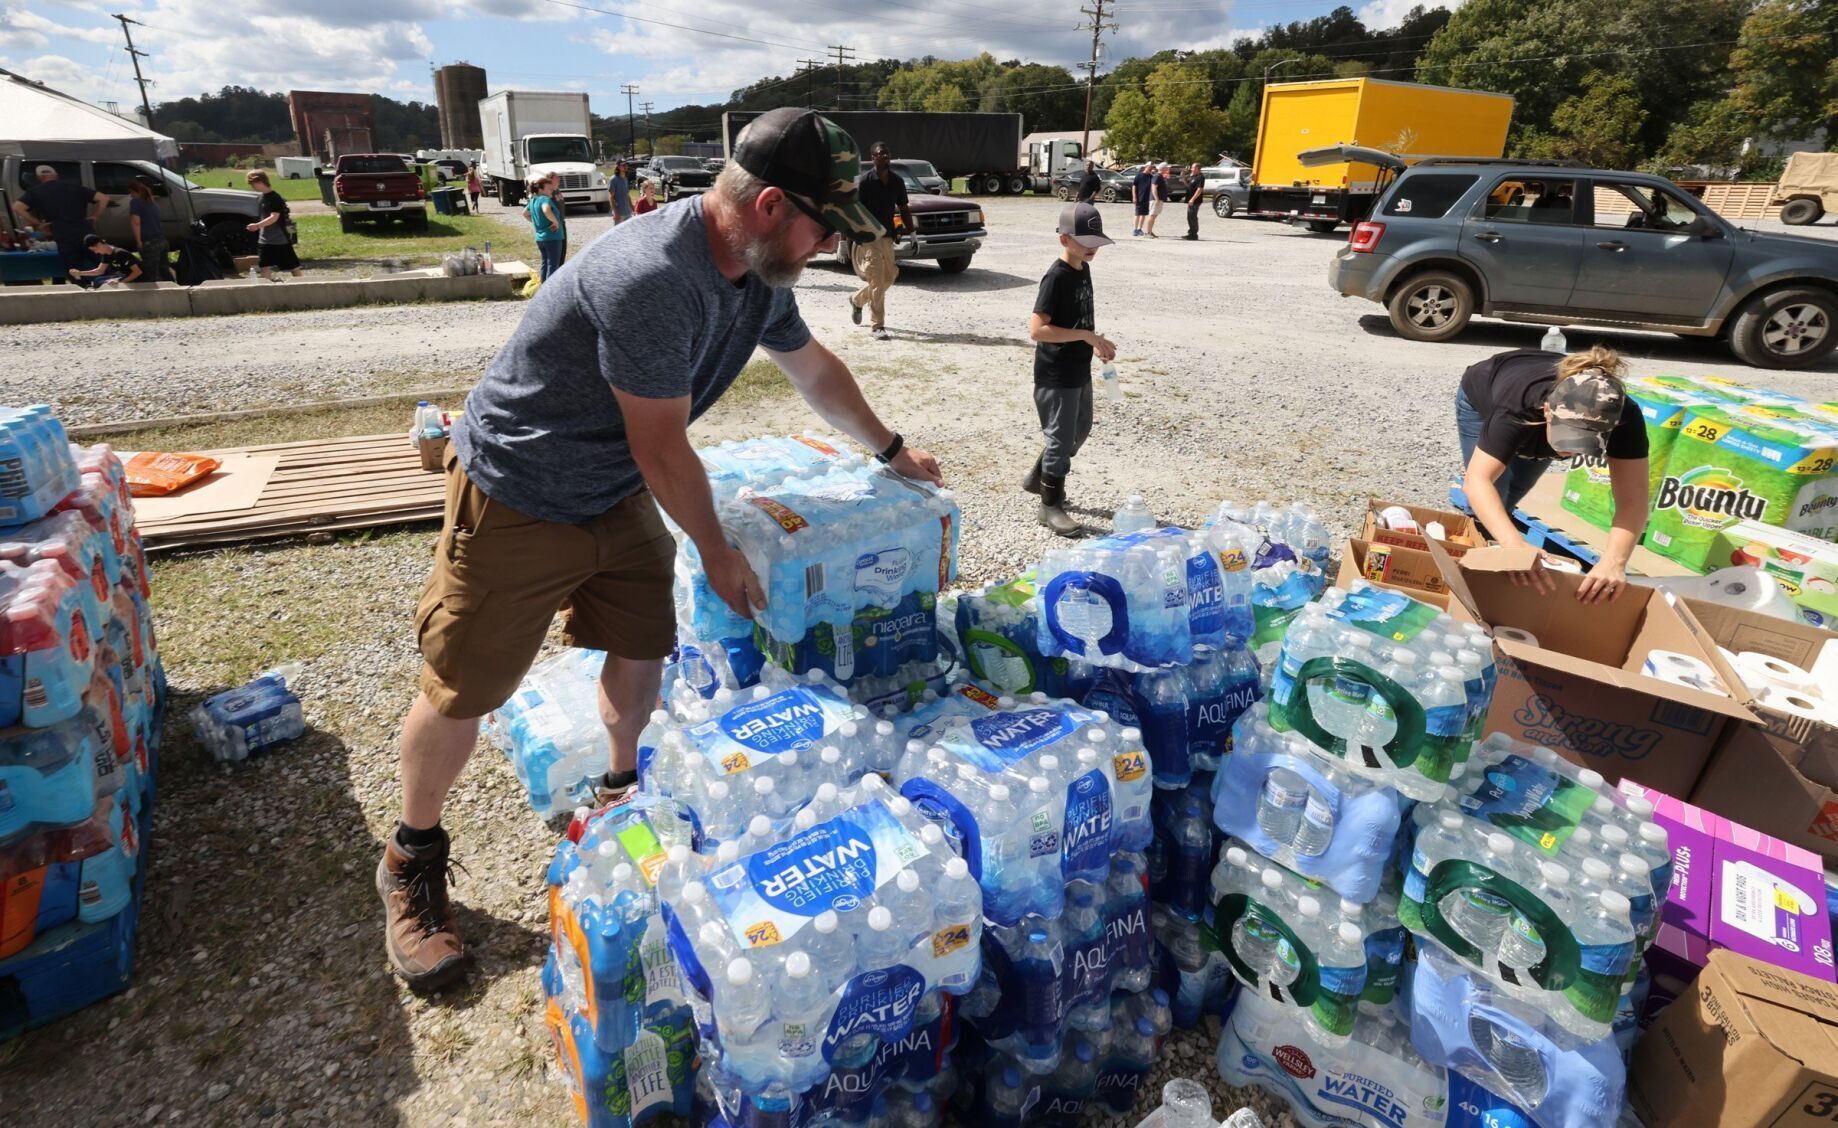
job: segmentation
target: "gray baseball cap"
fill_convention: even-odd
[[[1068,204],[1061,210],[1057,229],[1058,233],[1072,238],[1082,246],[1093,250],[1112,243],[1114,241],[1105,236],[1102,229],[1101,215],[1096,207],[1088,202]]]
[[[1553,386],[1546,401],[1550,409],[1549,438],[1553,448],[1568,453],[1599,455],[1606,453],[1609,436],[1619,422],[1626,403],[1626,393],[1621,381],[1597,368],[1589,368],[1567,378],[1560,378]]]

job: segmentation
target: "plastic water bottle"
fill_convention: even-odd
[[[1099,382],[1106,400],[1113,403],[1121,403],[1123,400],[1118,373],[1114,362],[1105,362],[1101,370]]]
[[[832,1006],[832,997],[822,975],[817,972],[808,953],[799,950],[787,956],[783,980],[777,989],[774,1010],[779,1019],[777,1051],[784,1064],[787,1087],[795,1091],[803,1091],[822,1079],[829,1072],[821,1052]]]
[[[1162,1091],[1162,1128],[1214,1128],[1210,1095],[1205,1086],[1199,1082],[1188,1078],[1174,1078],[1165,1084]]]
[[[1281,846],[1292,846],[1296,842],[1304,810],[1311,795],[1311,789],[1302,777],[1285,768],[1277,768],[1268,774],[1260,797],[1256,816],[1259,827]]]
[[[1537,1047],[1514,1031],[1479,1013],[1471,1013],[1468,1019],[1469,1032],[1476,1049],[1486,1058],[1488,1065],[1514,1090],[1513,1095],[1535,1106],[1543,1100],[1547,1086],[1547,1075]]]
[[[1151,957],[1152,938],[1147,917],[1147,896],[1144,884],[1144,867],[1140,856],[1128,853],[1121,853],[1113,857],[1110,876],[1105,885],[1106,898],[1107,936],[1116,953],[1117,969],[1113,989],[1130,992],[1139,991],[1148,986],[1152,978]]]
[[[259,267],[253,264],[250,268],[248,278],[252,281],[260,281],[260,276]]]
[[[493,273],[493,265],[491,241],[487,239],[484,243],[480,266],[480,272],[486,274]]]
[[[966,933],[962,968],[939,977],[941,987],[953,994],[962,994],[969,990],[974,981],[982,929],[981,893],[963,858],[952,857],[944,865],[944,876],[937,892],[932,923],[934,934],[962,926]]]
[[[1113,533],[1118,534],[1126,534],[1148,530],[1157,527],[1157,522],[1145,499],[1138,495],[1131,495],[1116,512],[1113,519]]]
[[[719,1007],[716,1018],[724,1066],[744,1083],[762,1087],[770,1078],[771,1065],[765,1053],[767,1022],[771,1008],[768,996],[768,986],[761,977],[756,976],[751,962],[746,957],[737,957],[728,963],[717,994]],[[776,1056],[776,1043],[770,1048]]]
[[[1546,352],[1564,354],[1568,352],[1567,339],[1559,326],[1551,325],[1541,339],[1540,348]]]

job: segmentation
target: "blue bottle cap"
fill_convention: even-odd
[[[1139,1036],[1148,1037],[1153,1036],[1154,1032],[1154,1025],[1147,1017],[1139,1017],[1135,1023],[1135,1030]]]
[[[1089,1063],[1095,1058],[1095,1051],[1092,1045],[1085,1041],[1080,1041],[1075,1048],[1075,1055],[1081,1063]]]
[[[1003,1084],[1010,1088],[1018,1088],[1021,1083],[1020,1073],[1016,1067],[1010,1066],[1004,1068],[1001,1078]]]

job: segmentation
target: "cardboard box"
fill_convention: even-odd
[[[1699,600],[1686,599],[1689,609],[1717,645],[1735,653],[1752,652],[1774,657],[1805,670],[1829,690],[1829,696],[1838,697],[1838,635],[1829,630]],[[1752,706],[1768,730],[1801,745],[1804,755],[1794,757],[1793,762],[1810,761],[1807,770],[1820,782],[1838,788],[1838,725],[1771,707],[1757,700]]]
[[[1425,551],[1390,545],[1375,545],[1361,539],[1350,539],[1341,555],[1340,569],[1335,582],[1337,587],[1350,590],[1354,580],[1364,579],[1378,587],[1394,590],[1444,611],[1449,608],[1449,592],[1434,561]]]
[[[1838,623],[1838,545],[1790,530],[1744,521],[1720,531],[1710,567],[1753,564],[1772,575],[1810,625],[1828,627]]]
[[[424,438],[415,440],[419,455],[421,468],[425,471],[442,472],[445,451],[449,441],[445,436],[435,439]]]
[[[1749,1125],[1801,1128],[1832,1124],[1838,1112],[1838,986],[1762,964],[1731,952],[1714,952],[1691,993],[1666,1010],[1634,1047],[1629,1088],[1630,1105],[1648,1128],[1738,1128]]]
[[[1627,776],[1671,794],[1689,794],[1728,718],[1754,722],[1746,691],[1683,603],[1663,591],[1632,585],[1610,603],[1582,604],[1574,596],[1584,576],[1552,572],[1548,594],[1514,582],[1513,573],[1524,573],[1536,561],[1536,550],[1501,546],[1474,549],[1457,561],[1432,542],[1428,547],[1451,593],[1450,614],[1492,628],[1514,628],[1534,636],[1535,643],[1496,637],[1497,680],[1486,729],[1550,747],[1572,761],[1595,769],[1613,781]],[[1672,651],[1703,659],[1731,691],[1729,697],[1663,681],[1641,673],[1651,650]]]
[[[1426,550],[1427,534],[1403,532],[1384,528],[1377,519],[1379,511],[1396,505],[1408,511],[1421,529],[1433,521],[1442,524],[1447,535],[1439,542],[1452,557],[1459,557],[1471,548],[1484,546],[1490,543],[1479,525],[1471,516],[1459,512],[1407,505],[1399,502],[1370,498],[1360,538],[1372,544],[1403,547],[1421,551]]]
[[[1732,820],[1754,826],[1778,838],[1819,855],[1828,864],[1838,867],[1838,788],[1806,775],[1804,749],[1793,741],[1754,726],[1731,724],[1723,741],[1719,744],[1691,796],[1693,802]],[[1821,760],[1820,770],[1830,772],[1831,763]]]

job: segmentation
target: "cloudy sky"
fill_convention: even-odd
[[[108,13],[122,12],[141,22],[132,30],[157,102],[236,84],[283,92],[289,88],[372,92],[432,101],[431,67],[462,59],[486,67],[491,88],[586,90],[599,114],[625,111],[620,85],[633,81],[658,108],[716,100],[763,75],[791,75],[804,58],[823,59],[832,45],[850,46],[858,57],[967,57],[979,51],[1043,62],[1076,63],[1088,52],[1090,33],[1078,30],[1080,0],[583,0],[250,0],[237,6],[207,0],[0,0],[0,66],[93,101],[138,102],[120,25]],[[1267,25],[1323,14],[1335,5],[1324,0],[1116,0],[1118,30],[1107,37],[1107,59],[1164,49],[1214,47]],[[1415,0],[1369,0],[1359,10],[1373,27],[1391,26]]]

